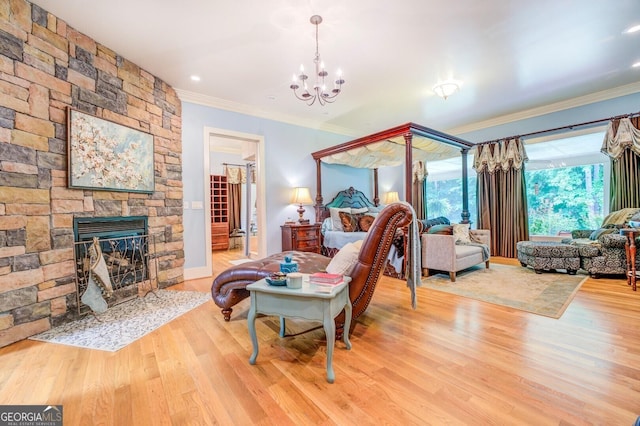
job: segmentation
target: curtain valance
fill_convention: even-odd
[[[475,148],[473,167],[479,173],[486,171],[493,173],[499,170],[507,172],[511,169],[520,170],[528,159],[522,141],[518,138],[506,140],[493,143],[481,145]]]
[[[227,183],[231,184],[235,184],[246,183],[247,179],[246,168],[240,167],[234,167],[226,165],[225,168],[225,172],[227,179]],[[250,182],[255,183],[255,171],[252,167],[250,175]]]
[[[607,128],[601,151],[602,152],[610,157],[615,161],[619,159],[627,148],[634,152],[636,155],[640,155],[640,130],[634,127],[630,119],[628,118],[622,118],[619,122],[618,130],[614,134],[614,122],[610,121]]]

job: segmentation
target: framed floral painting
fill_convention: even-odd
[[[70,188],[151,193],[154,192],[154,144],[153,135],[69,108],[68,113],[68,176]]]

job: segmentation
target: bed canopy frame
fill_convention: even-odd
[[[346,165],[354,167],[372,169],[374,184],[373,203],[379,205],[378,182],[378,168],[385,166],[396,166],[404,163],[405,175],[405,201],[413,205],[412,195],[413,167],[413,161],[436,161],[461,156],[462,166],[462,223],[469,223],[468,197],[467,155],[470,149],[474,147],[473,143],[451,135],[413,123],[408,123],[311,153],[316,163],[317,185],[315,210],[316,214],[316,221],[321,221],[323,210],[321,163]]]

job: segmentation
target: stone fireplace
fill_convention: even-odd
[[[157,282],[160,289],[183,281],[183,210],[181,118],[181,103],[174,89],[165,82],[104,45],[80,32],[40,7],[23,0],[12,0],[0,13],[0,123],[0,348],[79,317],[76,284],[76,219],[92,218],[105,223],[107,218],[146,217],[146,235],[153,236],[155,244],[154,259],[158,271]],[[153,135],[155,187],[152,193],[141,193],[69,188],[67,148],[67,116],[69,107]],[[129,242],[115,245],[128,248],[140,246],[140,236],[112,237],[106,239],[129,238]],[[147,263],[144,272],[134,272],[134,277],[151,272]]]

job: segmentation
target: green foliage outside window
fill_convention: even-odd
[[[554,168],[525,171],[529,222],[529,231],[531,235],[556,235],[561,232],[566,232],[577,229],[598,229],[603,219],[604,181],[602,164],[592,164],[579,166]]]
[[[462,178],[436,181],[430,181],[427,177],[426,203],[427,207],[427,218],[433,218],[441,216],[447,217],[453,223],[457,223],[461,221],[462,205]],[[476,215],[477,211],[476,204],[476,187],[477,177],[470,175],[468,179],[469,205],[470,220],[473,224],[477,222]]]

